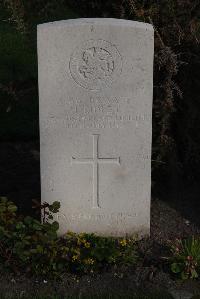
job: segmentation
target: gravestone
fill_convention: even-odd
[[[149,234],[150,226],[151,155],[152,114],[153,58],[153,27],[149,24],[125,20],[111,19],[76,19],[42,24],[38,26],[38,56],[39,78],[40,118],[42,202],[60,201],[61,208],[57,218],[60,224],[60,235],[68,231],[93,233],[106,236],[144,235]]]

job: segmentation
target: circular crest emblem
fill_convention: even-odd
[[[76,83],[84,88],[91,90],[100,90],[105,87],[109,86],[117,79],[121,72],[122,66],[122,59],[120,54],[115,46],[108,42],[103,40],[89,40],[84,43],[78,48],[76,48],[71,57],[70,62],[70,70],[72,77]]]

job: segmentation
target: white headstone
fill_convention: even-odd
[[[60,201],[61,207],[58,219],[60,224],[60,234],[64,233],[69,230],[76,232],[85,232],[108,236],[122,236],[137,233],[141,235],[149,234],[150,226],[151,155],[151,140],[152,128],[151,124],[152,104],[153,69],[153,27],[149,24],[125,20],[111,19],[76,19],[38,25],[39,96],[40,101],[41,176],[42,192],[42,200],[47,202]]]

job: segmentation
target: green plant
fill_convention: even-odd
[[[127,238],[119,239],[108,237],[100,237],[93,234],[85,234],[87,233],[76,234],[72,232],[68,232],[63,239],[63,244],[67,244],[67,251],[68,253],[67,258],[69,262],[69,268],[73,271],[83,272],[85,273],[89,272],[93,272],[112,265],[121,265],[128,266],[136,263],[138,259],[136,252],[136,243],[134,238]]]
[[[51,262],[54,257],[55,252],[52,250],[55,248],[57,240],[57,231],[59,227],[58,223],[54,221],[50,223],[49,220],[52,220],[52,214],[58,211],[60,205],[57,201],[50,205],[46,203],[40,207],[42,210],[47,208],[45,222],[42,223],[36,219],[29,216],[24,217],[16,215],[17,207],[5,197],[1,197],[0,200],[0,260],[6,268],[11,269],[16,272],[19,272],[23,267],[28,272],[30,271],[37,274],[47,274],[47,272],[51,270],[52,266]],[[48,263],[45,266],[44,263]]]
[[[193,279],[198,278],[200,269],[200,239],[199,237],[195,238],[193,235],[193,237],[186,239],[183,240],[177,239],[171,246],[172,257],[170,258],[171,266],[171,271],[176,274],[179,274],[182,279],[189,279],[187,278]]]
[[[3,196],[0,200],[0,261],[4,266],[7,269],[17,272],[25,271],[31,274],[40,275],[47,277],[58,277],[63,273],[69,271],[77,273],[88,273],[112,266],[117,265],[129,266],[135,264],[138,258],[136,252],[136,242],[134,238],[106,238],[84,233],[80,234],[69,232],[59,238],[57,234],[60,225],[53,219],[54,214],[58,212],[60,207],[59,201],[51,204],[45,203],[39,206],[42,212],[42,222],[29,216],[24,217],[17,215],[17,207],[10,201]]]

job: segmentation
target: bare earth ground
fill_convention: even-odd
[[[18,277],[0,272],[0,294],[15,295],[21,295],[40,294],[51,295],[55,294],[63,296],[69,294],[108,293],[135,293],[137,288],[148,291],[156,288],[167,289],[173,289],[178,287],[195,293],[200,291],[200,282],[175,283],[159,262],[165,254],[164,244],[170,239],[187,236],[196,235],[200,233],[199,219],[200,209],[198,202],[198,185],[184,187],[184,184],[180,184],[180,189],[178,193],[173,191],[173,187],[162,196],[152,199],[151,220],[151,239],[142,241],[140,245],[141,249],[145,257],[138,266],[137,270],[133,269],[113,269],[109,272],[91,276],[86,276],[78,277],[71,275],[65,275],[61,282],[37,281],[34,279],[21,276]],[[32,199],[40,199],[40,176],[39,153],[39,144],[35,142],[11,143],[6,142],[0,144],[0,196],[6,196],[20,206],[20,212],[27,214],[31,214]]]

